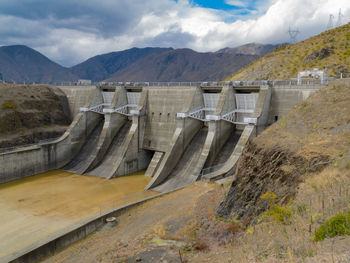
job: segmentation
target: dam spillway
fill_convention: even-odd
[[[1,213],[0,222],[0,262],[7,262],[6,257],[42,240],[84,219],[109,209],[146,198],[156,194],[156,192],[150,191],[142,191],[150,179],[144,176],[144,171],[136,173],[132,175],[113,179],[108,181],[97,177],[77,175],[72,173],[58,170],[54,170],[49,172],[0,185],[0,209]]]
[[[283,116],[294,106],[323,86],[288,85],[270,86],[265,83],[255,84],[234,85],[225,83],[187,85],[133,85],[124,83],[112,86],[63,86],[59,87],[67,97],[73,121],[65,133],[59,138],[47,143],[27,146],[0,153],[0,191],[1,211],[5,211],[2,224],[6,241],[0,249],[5,256],[11,254],[13,259],[21,247],[30,246],[42,238],[58,231],[61,227],[74,225],[78,221],[100,211],[105,211],[118,204],[125,204],[156,194],[142,189],[151,189],[165,193],[199,180],[220,180],[235,169],[240,156],[247,142],[268,126]],[[146,175],[136,180],[133,176],[125,176],[141,170]],[[42,224],[43,235],[39,236]],[[67,204],[65,211],[61,210]],[[19,195],[23,191],[23,198]]]
[[[323,86],[319,85],[272,85],[262,82],[236,85],[229,83],[211,83],[160,84],[156,86],[125,83],[117,85],[101,86],[59,86],[60,90],[66,95],[69,103],[69,109],[72,114],[73,122],[63,136],[50,143],[30,146],[8,152],[0,153],[0,183],[22,178],[55,169],[62,169],[80,174],[88,174],[108,179],[146,169],[146,176],[153,178],[145,189],[151,189],[167,182],[168,187],[159,187],[166,192],[201,178],[208,180],[214,180],[234,169],[240,155],[247,141],[282,116],[295,105]],[[172,181],[165,182],[172,177]],[[187,158],[182,158],[186,154]]]

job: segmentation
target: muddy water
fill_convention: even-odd
[[[128,176],[107,180],[96,177],[78,175],[60,170],[56,170],[1,185],[0,186],[0,262],[3,257],[28,246],[87,217],[97,214],[107,209],[139,200],[156,194],[156,192],[148,191],[142,191],[150,180],[150,178],[143,176],[144,172],[139,172]]]

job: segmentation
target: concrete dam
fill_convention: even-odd
[[[73,121],[62,136],[53,140],[0,152],[0,206],[2,213],[0,220],[0,262],[35,262],[41,258],[82,238],[104,224],[107,217],[149,199],[190,184],[198,180],[216,181],[220,183],[234,180],[226,177],[234,171],[240,156],[247,142],[284,115],[294,106],[324,86],[321,85],[301,85],[289,83],[245,82],[231,83],[161,83],[156,84],[124,83],[116,85],[86,86],[60,86],[54,89],[66,98],[66,111],[70,111]]]
[[[152,178],[146,187],[163,193],[189,184],[199,179],[206,180],[219,180],[235,167],[246,142],[285,114],[296,104],[305,99],[312,93],[322,87],[321,85],[267,85],[267,83],[241,83],[237,86],[230,83],[189,83],[185,85],[135,85],[130,83],[114,86],[59,86],[60,90],[67,96],[73,121],[63,136],[49,143],[29,146],[0,154],[0,182],[2,183],[56,169],[61,169],[78,174],[84,174],[108,179],[133,173],[142,170],[146,170],[145,175]]]

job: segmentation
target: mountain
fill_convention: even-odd
[[[91,79],[93,82],[106,81],[197,81],[220,80],[235,73],[255,60],[262,54],[267,52],[271,49],[273,45],[249,44],[235,48],[226,48],[217,52],[211,52],[203,53],[194,51],[190,49],[154,48],[132,48],[127,50],[98,55],[70,68],[65,68],[54,62],[35,50],[23,45],[6,46],[0,47],[0,78],[7,82],[22,82],[49,83],[73,81],[80,79]]]
[[[196,81],[219,80],[224,78],[232,74],[258,58],[258,55],[238,55],[226,53],[202,53],[196,52],[190,49],[178,49],[174,50],[170,50],[156,54],[156,53],[140,59],[117,72],[107,79],[107,81],[191,81]]]
[[[325,32],[295,44],[279,46],[272,52],[258,59],[250,65],[244,68],[234,75],[227,79],[240,80],[283,79],[296,78],[299,71],[311,70],[315,68],[323,69],[327,66],[328,70],[328,76],[335,77],[341,74],[349,75],[350,71],[350,23]]]
[[[19,82],[54,83],[52,82],[73,81],[78,79],[69,69],[65,68],[54,62],[35,50],[23,45],[15,45],[11,46],[4,46],[0,47],[0,73],[3,79],[8,82],[14,81]]]
[[[225,53],[234,54],[239,55],[237,54],[248,55],[254,55],[263,56],[271,52],[279,46],[280,45],[276,45],[268,44],[267,45],[256,43],[250,43],[244,45],[233,48],[226,47],[216,52],[217,53]]]
[[[126,68],[127,67],[136,63],[140,59],[146,59],[150,56],[155,54],[159,54],[173,49],[171,48],[151,48],[133,48],[126,50],[117,52],[113,52],[96,56],[93,57],[71,68],[72,72],[78,76],[83,79],[90,79],[94,82],[102,81],[110,77],[115,73]],[[123,79],[126,81],[129,79]]]

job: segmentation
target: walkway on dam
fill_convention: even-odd
[[[144,176],[144,172],[136,173],[130,176],[121,177],[109,180],[91,176],[83,176],[58,170],[54,170],[46,173],[7,183],[0,185],[0,209],[1,213],[0,222],[0,262],[4,262],[4,257],[14,253],[31,245],[59,231],[88,217],[117,206],[137,201],[156,194],[158,192],[143,190],[150,179]]]

